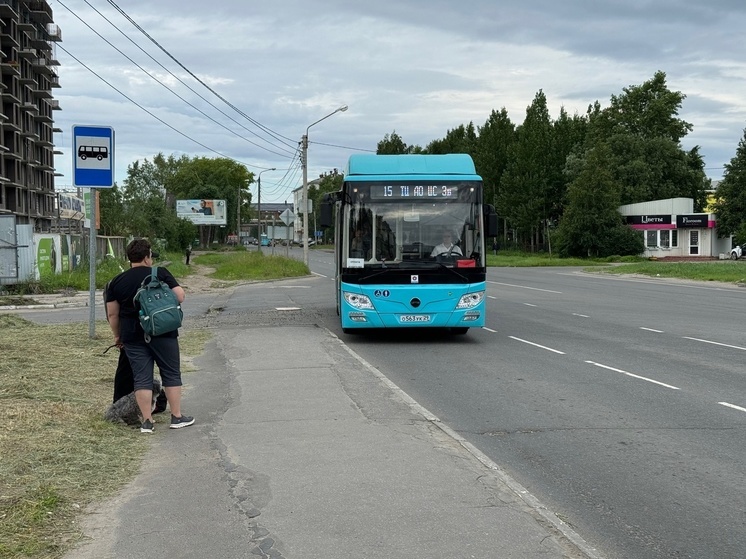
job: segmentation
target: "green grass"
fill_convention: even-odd
[[[89,339],[87,323],[60,325],[38,325],[11,314],[0,314],[0,425],[0,540],[0,557],[11,559],[59,558],[83,536],[77,519],[87,505],[113,495],[135,476],[150,440],[140,435],[139,430],[106,422],[102,414],[111,401],[118,355],[117,351],[102,352],[111,342],[106,322],[97,323],[99,331],[106,333],[99,339]],[[185,372],[191,356],[201,353],[210,335],[204,331],[183,330],[180,339]]]
[[[630,262],[643,261],[643,258],[635,257],[627,257],[613,256],[608,258],[598,259],[561,258],[556,255],[551,256],[547,253],[528,253],[516,251],[499,251],[497,255],[490,253],[487,254],[487,265],[491,267],[534,267],[557,266],[587,266],[590,264],[605,266],[614,262]]]
[[[205,265],[217,269],[210,277],[228,281],[243,280],[266,280],[309,275],[308,269],[302,262],[279,255],[266,255],[255,250],[246,251],[243,246],[222,251],[209,253],[198,256],[193,255],[192,262]],[[68,290],[75,291],[87,291],[89,287],[89,271],[87,266],[82,266],[72,271],[55,275],[46,275],[37,281],[24,282],[5,288],[9,296],[57,293]],[[194,269],[186,264],[182,253],[162,253],[154,265],[167,267],[174,277],[182,278],[194,273]],[[106,283],[129,266],[129,262],[107,258],[96,269],[96,289],[102,289]],[[9,297],[3,297],[4,304],[14,304]]]
[[[612,257],[600,259],[561,258],[543,253],[535,254],[512,251],[501,251],[497,255],[489,254],[487,258],[489,267],[530,267],[565,266],[584,267],[585,271],[614,274],[633,274],[657,277],[684,279],[699,281],[713,281],[738,284],[746,283],[746,263],[727,260],[715,260],[703,262],[677,262],[653,261],[640,257]]]
[[[198,256],[193,260],[196,264],[208,266],[217,270],[208,276],[221,280],[233,281],[238,280],[266,280],[287,277],[297,277],[310,274],[308,268],[303,262],[282,256],[266,255],[258,251],[240,251],[213,253]]]
[[[631,264],[625,264],[602,269],[602,273],[621,274],[639,274],[654,277],[675,278],[699,281],[713,281],[738,284],[746,283],[746,263],[727,260],[721,260],[704,262],[680,262],[648,261]],[[598,267],[591,271],[599,271]]]

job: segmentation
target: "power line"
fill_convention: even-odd
[[[171,125],[137,102],[121,91],[97,73],[62,46],[58,44],[57,47],[59,48],[78,63],[111,88],[133,104],[170,129],[187,139],[213,153],[247,167],[251,167],[262,170],[267,168],[242,162],[224,154],[202,143]]]
[[[279,134],[260,123],[239,109],[219,94],[187,68],[151,36],[123,10],[112,0],[107,1],[113,7],[137,29],[174,62],[210,92],[234,110],[253,124],[274,138],[279,141],[286,140],[293,143],[293,140]],[[293,146],[290,143],[289,147]]]
[[[158,84],[162,86],[179,99],[222,128],[240,138],[260,149],[264,150],[280,157],[292,157],[293,153],[280,147],[288,155],[284,155],[258,144],[239,134],[213,118],[171,89],[165,84],[146,70],[121,50],[104,37],[70,8],[59,0],[58,3],[68,11],[106,43]],[[195,91],[187,85],[189,89],[232,121],[258,137],[254,132],[244,127],[232,119],[225,113],[210,103]],[[130,39],[127,37],[136,46],[158,64],[167,72],[182,83],[180,79],[172,73]],[[126,35],[104,16],[86,0],[83,0],[116,29],[126,37]]]
[[[358,148],[346,146],[343,146],[313,141],[309,141],[309,144],[313,144],[336,148],[349,150],[354,151],[364,152],[377,153],[377,150]]]

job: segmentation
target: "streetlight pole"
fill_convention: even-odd
[[[275,171],[277,168],[268,168],[270,169],[265,169],[259,172],[258,177],[258,206],[257,204],[258,212],[258,236],[257,251],[260,252],[261,250],[261,235],[262,231],[261,224],[261,174],[266,171]]]
[[[307,127],[305,135],[303,135],[301,145],[302,152],[301,159],[303,170],[303,186],[302,205],[303,221],[302,226],[304,259],[304,263],[307,267],[309,261],[308,232],[308,193],[307,170],[308,134],[311,127],[339,112],[345,112],[348,108],[347,104],[342,106]]]

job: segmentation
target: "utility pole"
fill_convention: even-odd
[[[307,166],[308,134],[311,127],[339,112],[345,112],[348,108],[347,104],[342,106],[325,116],[311,124],[307,127],[305,136],[303,135],[301,143],[303,175],[303,198],[301,203],[301,207],[303,214],[302,230],[303,234],[304,263],[307,267],[309,261],[308,242],[308,208],[309,210],[308,197]]]
[[[308,134],[306,133],[302,138],[302,158],[303,180],[303,188],[301,205],[302,217],[302,225],[303,261],[307,267],[309,259],[309,250],[307,238],[308,218],[307,212],[308,206],[307,160],[308,140]]]
[[[270,169],[265,169],[259,172],[258,177],[258,206],[257,204],[259,220],[258,221],[259,228],[258,241],[258,246],[257,251],[260,252],[261,250],[261,232],[262,234],[261,225],[261,174],[266,171],[275,171],[277,168],[268,168]]]

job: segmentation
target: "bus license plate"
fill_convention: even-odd
[[[430,320],[430,315],[400,315],[400,323],[429,322]]]

